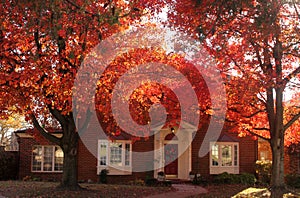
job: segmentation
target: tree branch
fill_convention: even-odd
[[[49,133],[42,127],[41,126],[33,113],[31,113],[30,116],[34,126],[41,134],[44,137],[50,141],[58,145],[60,145],[60,138],[58,138],[54,136]]]
[[[248,129],[246,129],[246,131],[253,135],[263,139],[269,142],[270,140],[270,138],[267,138],[252,131]]]
[[[259,64],[263,71],[265,70],[261,55],[260,56],[259,49],[260,48],[258,48],[256,43],[251,39],[249,41],[253,47],[257,58],[259,62]]]
[[[283,130],[286,131],[294,122],[300,118],[300,111],[298,114],[294,115],[295,116],[284,125]]]
[[[228,110],[233,111],[233,112],[241,114],[242,117],[246,118],[250,118],[260,113],[266,112],[264,111],[266,110],[262,110],[258,109],[258,110],[254,112],[249,115],[243,115],[241,111],[240,111],[236,108],[230,107],[232,108],[228,108]]]
[[[265,131],[265,130],[269,131],[270,129],[269,128],[261,127],[257,128],[255,127],[252,129],[260,131]]]
[[[56,109],[54,109],[50,106],[52,105],[48,105],[48,108],[51,114],[57,119],[63,129],[65,127],[65,123],[67,122],[65,117]]]
[[[137,8],[133,8],[133,10],[131,8],[130,11],[122,15],[119,15],[118,18],[123,18],[128,16],[133,12],[131,11],[139,11],[139,9]],[[92,13],[86,10],[84,10],[84,13],[87,14],[91,15],[93,17],[97,17],[98,19],[102,16],[100,14],[96,13]],[[65,0],[65,1],[73,6],[77,9],[81,10],[82,8],[78,5],[70,0]],[[114,12],[113,10],[112,13],[114,16]],[[113,9],[114,10],[114,6]]]
[[[286,50],[296,45],[299,45],[300,43],[300,41],[292,43],[291,43],[283,48],[283,50]]]
[[[73,6],[77,9],[81,10],[81,7],[75,3],[69,0],[65,0],[65,1]],[[88,14],[94,17],[98,17],[99,19],[100,15],[98,14],[92,13],[86,10],[83,11],[85,12],[83,13]]]
[[[283,79],[284,86],[295,76],[299,73],[300,73],[300,64],[298,68],[297,68],[293,71],[287,76]]]
[[[300,15],[295,2],[294,2],[293,6],[298,17],[298,19],[300,19]]]

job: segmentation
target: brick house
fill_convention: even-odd
[[[255,174],[255,163],[257,159],[257,141],[249,137],[238,138],[237,133],[230,132],[230,127],[224,127],[218,141],[209,143],[210,152],[201,158],[198,153],[206,132],[207,127],[203,127],[195,132],[190,129],[194,128],[186,122],[184,127],[185,131],[181,134],[177,132],[177,127],[164,127],[158,132],[148,138],[133,141],[129,135],[121,134],[112,141],[107,139],[92,139],[90,143],[83,142],[81,137],[78,147],[78,177],[79,181],[98,181],[101,170],[108,169],[108,182],[115,183],[115,182],[122,183],[137,179],[156,178],[159,171],[164,171],[167,178],[188,180],[190,172],[198,173],[205,177],[225,172],[236,174],[246,172]],[[19,179],[30,176],[47,180],[59,180],[62,173],[63,153],[59,147],[44,139],[38,141],[24,130],[15,132],[18,139],[20,156],[19,169]],[[93,145],[94,150],[87,148],[88,144]],[[61,133],[55,132],[55,136],[61,136]],[[191,142],[187,145],[185,142]]]

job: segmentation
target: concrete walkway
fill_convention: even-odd
[[[198,186],[186,184],[172,184],[172,188],[173,186],[176,190],[176,191],[164,193],[162,194],[148,196],[145,198],[182,198],[194,195],[203,194],[208,192],[205,188]]]

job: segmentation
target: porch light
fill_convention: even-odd
[[[171,132],[174,133],[175,131],[175,130],[172,126],[171,128]]]
[[[63,156],[64,155],[62,150],[60,149],[59,149],[55,151],[55,157],[62,158]]]

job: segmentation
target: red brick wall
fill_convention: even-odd
[[[300,169],[300,165],[299,163],[300,157],[298,152],[294,152],[292,153],[288,152],[288,149],[285,149],[284,164],[285,175],[286,174],[299,174],[300,172],[299,167]]]
[[[240,169],[240,173],[244,173],[245,172],[254,174],[255,172],[255,165],[257,158],[257,141],[248,136],[248,137],[239,138],[240,142],[239,143],[239,157]]]
[[[88,150],[81,141],[79,141],[78,150],[78,180],[81,181],[81,180],[85,181],[92,180],[93,182],[97,182],[98,178],[96,172],[97,174],[97,160]]]
[[[32,149],[34,145],[40,145],[35,139],[31,138],[19,138],[19,153],[20,151],[19,158],[19,179],[23,179],[24,177],[29,176],[32,178],[39,178],[43,180],[56,181],[61,180],[61,173],[43,173],[33,172],[31,171],[32,159]],[[43,145],[55,145],[45,140],[42,140],[47,142],[49,143]]]
[[[203,157],[199,158],[199,151],[204,137],[206,133],[207,128],[205,127],[204,127],[201,129],[196,133],[194,138],[192,142],[192,171],[196,173],[199,173],[204,176],[208,176],[209,174],[209,156],[208,154]]]
[[[296,154],[293,154],[289,156],[290,158],[290,166],[287,172],[287,174],[289,173],[298,174],[300,173],[299,170],[299,153],[294,153]]]

